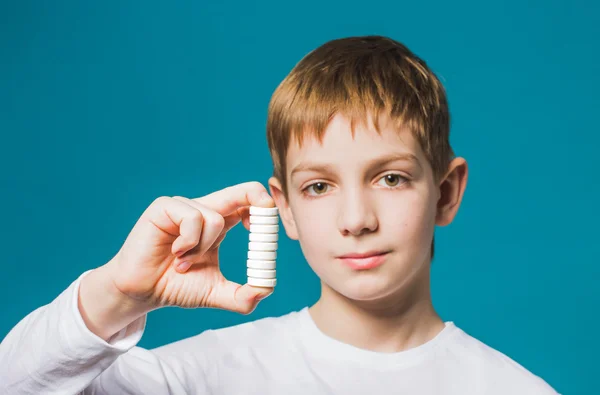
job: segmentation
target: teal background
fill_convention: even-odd
[[[0,6],[0,205],[2,209],[0,299],[0,335],[2,339],[28,312],[51,301],[84,271],[105,263],[117,250],[144,208],[158,195],[200,196],[238,182],[257,180],[266,183],[272,169],[265,136],[266,107],[274,89],[302,56],[331,38],[382,33],[403,42],[427,61],[447,87],[453,119],[451,140],[456,151],[470,162],[470,178],[463,204],[454,224],[436,230],[437,246],[432,282],[434,302],[441,315],[538,374],[563,394],[592,394],[597,390],[599,275],[596,237],[600,196],[598,142],[600,8],[592,1],[418,2],[316,1],[206,4],[202,2],[4,2]],[[165,309],[151,313],[141,346],[154,347],[202,332],[299,309],[319,297],[319,281],[304,261],[298,244],[283,237],[279,249],[277,289],[250,317],[218,310]],[[226,277],[244,282],[247,233],[240,225],[223,244],[222,263]]]

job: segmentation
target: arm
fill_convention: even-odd
[[[51,303],[32,312],[15,326],[0,345],[0,394],[92,394],[96,395],[125,393],[156,394],[187,394],[190,390],[184,386],[173,369],[155,353],[136,346],[142,336],[146,321],[146,315],[138,318],[106,340],[93,333],[86,325],[78,307],[80,285],[83,279],[90,278],[93,272],[87,272],[73,283]]]
[[[154,201],[141,216],[116,256],[104,266],[84,274],[51,303],[32,312],[16,325],[0,345],[0,394],[104,394],[127,393],[178,394],[188,392],[172,369],[155,353],[135,347],[142,335],[147,312],[166,306],[218,308],[248,314],[255,309],[260,300],[271,293],[272,289],[237,284],[226,279],[219,270],[218,255],[219,246],[227,231],[241,221],[249,228],[248,205],[274,204],[260,183],[245,183],[196,199],[162,197]],[[199,366],[207,366],[203,359],[197,358],[195,363],[184,368],[198,371]],[[198,377],[199,382],[187,384],[203,386],[202,377]],[[179,365],[177,371],[180,377],[186,376]]]

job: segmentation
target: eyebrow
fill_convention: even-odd
[[[413,163],[420,168],[421,166],[419,160],[414,154],[408,153],[395,153],[371,160],[367,164],[369,168],[379,167],[392,162],[399,161],[405,161]],[[311,171],[318,172],[333,173],[333,166],[329,164],[316,163],[312,162],[307,162],[298,164],[291,172],[290,177],[293,177],[295,173]]]

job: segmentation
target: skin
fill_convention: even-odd
[[[308,139],[302,147],[291,146],[287,156],[289,196],[284,196],[281,185],[275,177],[269,180],[271,197],[259,182],[238,184],[199,198],[191,199],[179,196],[157,198],[141,215],[119,251],[108,263],[92,271],[81,280],[78,306],[85,323],[92,332],[106,340],[136,319],[155,309],[167,306],[219,308],[250,315],[260,301],[272,293],[273,289],[237,284],[226,279],[219,269],[219,246],[229,230],[240,222],[249,230],[248,206],[278,207],[287,235],[299,242],[309,264],[322,280],[322,297],[308,310],[317,326],[326,334],[345,343],[376,351],[393,352],[417,346],[434,337],[444,326],[432,306],[429,288],[430,245],[435,225],[444,226],[452,222],[461,201],[467,181],[467,165],[463,158],[454,159],[439,183],[434,182],[432,172],[417,143],[407,130],[397,131],[384,122],[381,137],[371,128],[358,127],[355,139],[351,138],[348,121],[337,115],[328,126],[323,144]],[[341,263],[336,256],[374,249],[387,251],[384,264],[374,269],[356,271]],[[414,155],[416,161],[398,160],[377,165],[373,162],[391,154]],[[309,162],[327,164],[327,170],[305,170],[291,174],[294,169]]]
[[[107,263],[84,276],[81,282],[78,297],[78,306],[85,324],[93,333],[106,340],[138,318],[155,309],[167,306],[216,308],[247,314],[255,310],[259,301],[273,293],[273,288],[254,287],[229,281],[221,273],[219,265],[219,248],[228,231],[240,222],[249,231],[249,206],[274,207],[274,202],[264,186],[256,181],[232,186],[200,198],[190,199],[183,197],[161,197],[152,202],[140,217],[117,254]]]
[[[309,309],[310,315],[319,329],[328,336],[360,348],[384,352],[397,352],[421,345],[436,336],[445,326],[432,304],[430,289],[430,248],[435,226],[445,226],[451,223],[458,211],[466,186],[468,170],[465,158],[452,159],[445,174],[436,183],[432,171],[418,143],[408,129],[396,130],[388,119],[383,118],[380,136],[372,126],[357,125],[355,137],[351,135],[349,121],[339,114],[332,118],[321,144],[314,138],[306,138],[301,147],[293,142],[286,157],[288,192],[286,197],[279,179],[269,179],[269,188],[279,210],[283,225],[289,238],[298,240],[308,263],[321,280],[321,297]],[[354,270],[338,259],[340,255],[371,250],[387,251],[383,265],[367,270]],[[380,163],[381,159],[395,154],[412,157]]]

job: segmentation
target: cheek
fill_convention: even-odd
[[[331,237],[331,230],[329,224],[331,224],[331,215],[327,215],[327,213],[321,213],[315,209],[311,211],[302,211],[304,214],[295,218],[296,226],[300,240],[308,245],[309,243],[311,245],[319,241],[323,241],[327,240],[328,236]]]
[[[300,246],[306,258],[309,262],[313,262],[319,259],[324,253],[327,254],[331,249],[330,247],[336,231],[333,218],[333,212],[324,205],[319,205],[302,202],[295,202],[293,208],[295,224],[299,239]]]
[[[319,210],[320,209],[311,206],[300,200],[294,200],[289,202],[292,210],[294,221],[298,235],[301,241],[309,241],[315,238],[315,234],[323,231],[323,224],[325,224],[327,220]]]
[[[388,202],[387,207],[393,207],[389,215],[382,216],[380,220],[385,221],[385,228],[389,229],[393,229],[392,233],[395,233],[399,238],[414,245],[421,244],[421,241],[429,237],[429,233],[433,231],[433,227],[435,216],[435,211],[432,207],[432,203],[428,196],[422,193],[415,192],[402,196],[403,199],[397,199],[392,202]]]

